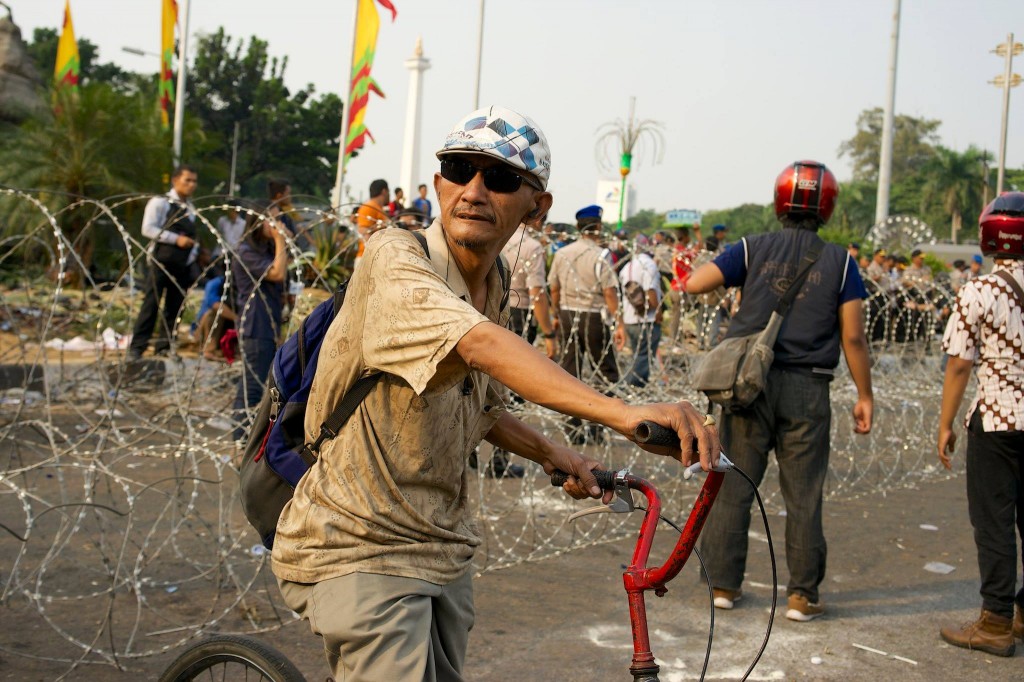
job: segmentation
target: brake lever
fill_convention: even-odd
[[[626,481],[626,477],[629,473],[628,468],[616,472],[614,489],[615,499],[610,504],[604,504],[577,511],[568,517],[567,522],[571,522],[588,515],[602,513],[628,513],[636,510],[632,494]]]
[[[718,466],[712,468],[711,471],[720,472],[726,472],[735,467],[724,452],[720,452],[719,461]],[[701,472],[702,468],[700,462],[695,462],[683,470],[683,476],[684,480],[688,480],[696,474]]]

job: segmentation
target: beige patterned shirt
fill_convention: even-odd
[[[550,286],[560,288],[560,309],[579,312],[600,312],[605,306],[603,291],[607,288],[617,288],[618,278],[612,265],[602,257],[601,249],[595,241],[581,237],[577,241],[558,250],[555,254],[548,279]]]
[[[489,272],[486,316],[473,309],[465,282],[448,249],[439,221],[425,231],[430,253],[429,262],[412,233],[394,227],[383,230],[370,237],[362,263],[350,281],[345,303],[325,336],[309,398],[305,424],[307,443],[313,440],[325,418],[358,378],[376,372],[386,372],[335,439],[324,444],[318,460],[298,485],[279,522],[273,552],[273,571],[280,579],[310,583],[359,571],[420,579],[444,585],[464,574],[480,541],[467,507],[466,460],[504,411],[504,388],[482,373],[470,370],[453,349],[466,332],[484,321],[503,323],[498,313],[503,291],[496,266]]]
[[[958,293],[955,305],[944,334],[943,347],[948,354],[966,360],[975,361],[978,381],[977,394],[967,414],[967,424],[976,410],[980,412],[984,431],[1024,431],[1024,321],[1024,315],[1009,286],[1003,279],[990,274],[975,278],[963,284]],[[1004,270],[1012,274],[1020,286],[1024,286],[1024,262],[1017,261],[1011,265],[997,264],[992,271]]]

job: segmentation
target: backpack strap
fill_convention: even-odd
[[[1019,285],[1015,279],[1009,272],[1002,270],[998,270],[991,274],[993,274],[1004,280],[1011,289],[1015,296],[1018,307],[1024,309],[1024,289]]]
[[[321,425],[319,434],[313,443],[305,443],[299,453],[305,463],[310,467],[315,463],[323,443],[336,437],[340,430],[383,375],[382,371],[360,379],[352,386],[328,417]],[[348,285],[348,280],[338,287],[334,295],[334,311],[336,316],[343,305]],[[419,231],[411,232],[424,250],[425,255],[429,258],[429,250],[425,236]],[[302,328],[300,328],[300,354],[302,351]]]
[[[379,372],[360,379],[353,385],[329,416],[322,424],[316,440],[311,444],[304,444],[299,453],[305,463],[311,467],[315,462],[319,454],[320,449],[325,441],[335,438],[340,430],[383,375],[383,373]]]

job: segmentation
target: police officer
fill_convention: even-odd
[[[597,370],[596,382],[600,385],[614,384],[620,379],[612,341],[620,348],[625,342],[626,332],[619,305],[617,277],[613,266],[602,257],[601,238],[603,208],[592,204],[577,211],[576,218],[580,238],[556,252],[548,278],[553,312],[559,324],[559,345],[562,350],[561,367],[573,376],[579,378],[582,363],[586,357]],[[569,432],[572,443],[579,444],[585,440],[577,428]],[[605,322],[605,315],[614,325],[614,333]],[[576,427],[581,423],[573,418],[569,425]]]

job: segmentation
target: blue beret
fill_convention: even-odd
[[[727,229],[726,225],[720,224],[716,224],[713,228],[713,232],[719,232],[726,231]]]
[[[579,210],[575,215],[577,221],[587,218],[594,218],[601,219],[603,216],[603,210],[601,206],[597,205],[589,205]]]
[[[983,262],[983,257],[980,255],[975,254],[972,258],[973,262],[977,263],[978,264],[982,264]]]

